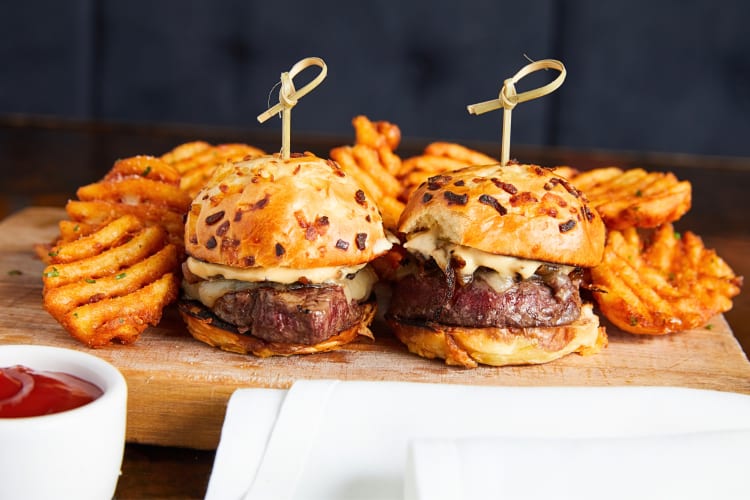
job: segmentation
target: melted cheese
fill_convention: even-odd
[[[376,273],[369,267],[357,266],[357,268],[322,268],[314,270],[305,270],[308,274],[298,274],[298,279],[290,281],[283,281],[266,279],[254,280],[239,279],[243,277],[273,276],[291,279],[295,274],[271,269],[263,273],[249,272],[255,269],[236,269],[221,265],[223,273],[217,273],[214,265],[192,259],[195,263],[195,269],[210,272],[208,277],[196,272],[190,264],[191,258],[188,258],[188,266],[191,272],[206,279],[193,283],[183,282],[183,289],[189,298],[199,301],[211,308],[217,299],[225,294],[255,288],[261,286],[270,286],[274,287],[299,281],[299,277],[306,278],[310,275],[321,277],[327,276],[329,278],[318,281],[309,280],[318,284],[331,284],[341,286],[348,301],[361,301],[368,298],[377,279]],[[302,271],[285,269],[284,271]],[[208,267],[201,265],[205,263]]]
[[[433,258],[438,266],[444,270],[448,269],[452,259],[457,258],[464,262],[465,266],[456,270],[464,281],[470,280],[476,270],[481,267],[494,270],[501,278],[492,278],[494,283],[501,288],[506,285],[499,280],[506,280],[520,275],[523,280],[531,277],[544,262],[494,254],[476,249],[452,243],[438,238],[436,232],[429,230],[412,235],[404,245],[406,249],[417,253],[426,258]],[[570,266],[557,265],[566,273],[571,272],[574,268]]]
[[[201,261],[189,256],[187,260],[188,269],[194,274],[204,279],[220,278],[250,282],[273,282],[287,284],[303,281],[320,284],[342,279],[348,275],[356,273],[367,264],[344,267],[326,267],[303,269],[296,269],[280,267],[266,267],[238,268]]]

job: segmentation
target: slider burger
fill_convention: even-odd
[[[196,339],[228,351],[262,356],[302,354],[332,350],[362,335],[372,337],[369,326],[376,311],[371,289],[377,278],[368,263],[392,247],[386,236],[378,209],[351,177],[344,173],[337,163],[307,153],[284,160],[277,156],[266,156],[220,167],[193,201],[186,218],[185,237],[187,260],[183,266],[183,293],[179,308],[189,331]]]
[[[596,353],[606,342],[606,335],[589,303],[583,303],[579,290],[584,278],[584,269],[598,264],[603,257],[605,230],[601,217],[588,205],[585,196],[551,170],[537,166],[511,164],[470,167],[430,178],[414,192],[400,218],[398,228],[407,256],[397,272],[386,320],[400,340],[414,353],[427,358],[444,358],[448,364],[475,367],[479,363],[497,366],[544,363],[574,352],[583,354]]]

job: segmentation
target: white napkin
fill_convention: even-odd
[[[643,500],[681,499],[747,499],[750,495],[750,479],[748,472],[750,445],[750,431],[699,432],[688,434],[638,437],[582,438],[542,438],[436,439],[416,440],[410,444],[404,485],[405,500],[518,499],[636,499]]]
[[[498,438],[578,439],[633,438],[717,431],[750,431],[750,397],[733,393],[661,387],[578,388],[574,387],[497,387],[415,383],[313,380],[296,382],[288,391],[272,389],[240,389],[230,399],[206,499],[404,499],[408,444],[426,439],[491,440]],[[614,491],[611,484],[604,495]],[[604,459],[597,466],[607,467]]]

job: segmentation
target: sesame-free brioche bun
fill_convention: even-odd
[[[588,206],[586,197],[551,169],[530,165],[509,164],[505,166],[495,165],[469,167],[432,177],[413,193],[399,220],[398,231],[407,235],[433,228],[439,239],[491,253],[547,262],[585,267],[592,267],[600,263],[604,251],[605,227],[600,217],[593,207]]]
[[[374,203],[351,177],[344,172],[334,161],[321,159],[309,153],[284,160],[277,156],[265,156],[219,167],[192,203],[186,219],[186,254],[203,261],[238,268],[263,267],[281,267],[297,269],[355,265],[367,263],[391,247],[384,233],[381,216]]]
[[[608,344],[605,328],[599,326],[598,317],[593,313],[592,304],[584,304],[579,318],[572,324],[550,327],[510,328],[491,327],[477,328],[447,325],[431,322],[404,322],[391,319],[387,322],[396,335],[407,347],[410,352],[429,359],[440,358],[445,360],[446,364],[473,368],[480,364],[495,366],[540,364],[552,361],[572,353],[587,355],[595,354]]]

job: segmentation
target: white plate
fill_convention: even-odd
[[[398,499],[404,496],[404,475],[409,445],[416,440],[433,439],[560,438],[583,439],[664,436],[702,432],[750,430],[750,396],[713,391],[662,387],[497,387],[387,382],[330,381],[298,381],[289,391],[268,389],[242,389],[235,392],[230,400],[207,494],[208,499],[256,498],[295,499]]]

